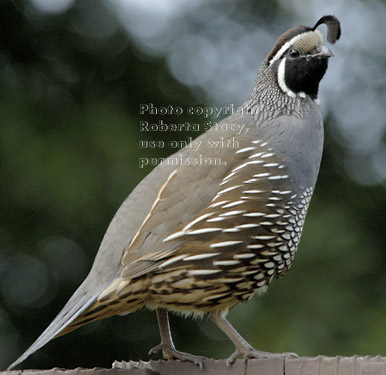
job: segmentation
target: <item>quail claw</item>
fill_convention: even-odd
[[[199,366],[201,370],[203,367],[203,360],[207,360],[207,358],[206,357],[191,355],[193,354],[182,352],[177,350],[173,347],[169,345],[161,343],[153,348],[149,351],[149,355],[156,353],[162,350],[164,359],[170,359],[184,361],[192,362],[194,364],[198,366]]]
[[[149,350],[148,355],[156,354],[157,353],[161,350],[163,345],[162,344],[158,344],[158,345],[154,347]]]
[[[245,350],[242,350],[236,349],[234,353],[226,359],[226,363],[228,367],[229,366],[235,362],[236,358],[240,355],[245,359],[262,358],[288,358],[286,357],[298,358],[299,356],[295,353],[291,352],[277,353],[273,353],[256,350],[251,347]]]
[[[240,354],[240,353],[237,349],[235,352],[226,359],[226,365],[229,366],[234,363],[236,359]]]

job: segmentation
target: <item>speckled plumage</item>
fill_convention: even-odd
[[[89,322],[117,314],[127,314],[145,306],[157,310],[162,342],[160,347],[166,357],[202,363],[196,357],[176,351],[171,340],[166,311],[209,315],[234,343],[237,348],[230,362],[240,353],[246,358],[270,355],[255,350],[232,328],[225,318],[227,311],[238,303],[246,301],[256,293],[263,293],[274,278],[283,275],[291,265],[299,242],[307,209],[315,186],[322,154],[323,140],[322,118],[313,93],[307,93],[308,83],[304,85],[305,91],[295,90],[286,74],[296,74],[296,58],[319,60],[311,69],[320,70],[315,79],[320,80],[327,66],[328,55],[318,32],[306,27],[297,27],[282,35],[261,67],[251,94],[237,113],[224,119],[220,124],[243,124],[243,132],[236,131],[234,127],[223,127],[224,131],[213,131],[202,134],[196,141],[202,142],[199,150],[187,146],[157,167],[140,183],[123,203],[109,225],[89,275],[48,328],[36,341],[12,366],[16,365],[53,338],[67,333]],[[175,160],[193,160],[198,157],[215,158],[222,161],[213,165],[183,163],[176,165]],[[234,147],[215,147],[219,139],[233,140]],[[307,49],[297,55],[290,50],[302,46]],[[335,18],[324,18],[336,27]],[[285,59],[291,68],[286,71]]]

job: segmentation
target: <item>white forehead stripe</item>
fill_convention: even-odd
[[[322,44],[323,42],[323,37],[320,31],[316,30],[314,31],[311,30],[297,35],[283,45],[269,62],[269,65],[272,65],[275,61],[279,60],[284,53],[292,46],[296,45],[297,43],[301,45],[305,43],[302,43],[302,39],[304,39],[308,37],[310,37],[315,40],[313,41],[316,43]]]

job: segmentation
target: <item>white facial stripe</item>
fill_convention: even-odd
[[[278,82],[279,86],[284,93],[291,97],[295,98],[296,96],[296,94],[288,88],[288,87],[285,82],[285,67],[286,59],[283,59],[280,63],[278,69]]]
[[[275,61],[279,60],[282,56],[290,47],[294,45],[300,40],[304,38],[308,35],[312,35],[313,34],[319,39],[322,44],[323,40],[323,39],[322,35],[319,30],[315,30],[315,31],[310,30],[310,31],[305,32],[297,35],[283,45],[269,62],[269,65],[272,65]]]

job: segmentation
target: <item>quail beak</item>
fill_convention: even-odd
[[[329,58],[334,56],[332,52],[326,46],[322,45],[317,47],[317,52],[315,56],[322,58]]]

